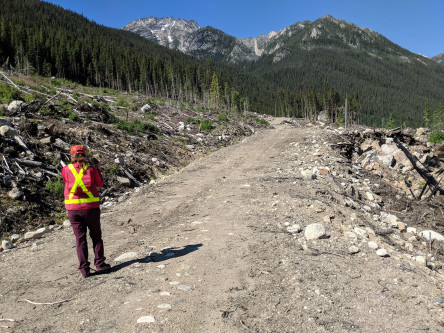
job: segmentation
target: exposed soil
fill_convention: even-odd
[[[408,332],[422,331],[437,332],[444,330],[443,272],[439,265],[438,243],[431,251],[435,261],[429,267],[412,260],[412,254],[427,253],[427,247],[419,239],[413,243],[415,253],[404,250],[398,230],[383,234],[375,216],[386,210],[385,206],[347,195],[347,184],[355,184],[351,178],[369,179],[369,188],[379,188],[370,173],[357,172],[349,160],[331,147],[330,142],[338,142],[335,132],[329,129],[276,119],[273,127],[192,162],[178,172],[136,189],[127,200],[102,210],[102,224],[106,255],[113,267],[110,272],[82,279],[77,269],[74,236],[69,226],[55,231],[36,241],[19,244],[18,248],[0,253],[0,317],[16,321],[0,321],[1,330],[7,332]],[[325,225],[328,238],[306,241],[304,234],[287,232],[287,227],[298,223],[302,229],[313,222]],[[418,232],[429,226],[418,226],[413,210],[391,211],[410,227],[418,227]],[[379,257],[367,244],[371,239],[388,251],[389,257]],[[324,170],[315,177],[301,177],[301,170],[315,167]],[[379,193],[382,203],[387,202],[396,189]],[[135,251],[134,257],[113,262],[118,256]],[[365,231],[366,235],[351,238],[355,227]],[[41,303],[62,302],[51,305],[32,304],[25,300]],[[360,251],[351,255],[350,245],[358,247]],[[151,322],[138,324],[142,317]]]

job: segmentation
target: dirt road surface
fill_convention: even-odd
[[[114,268],[107,274],[95,274],[83,280],[78,272],[74,235],[69,227],[53,231],[37,241],[19,244],[19,248],[0,253],[0,317],[15,321],[0,320],[0,332],[394,332],[444,331],[443,306],[443,279],[429,270],[412,263],[396,250],[389,250],[389,257],[379,257],[366,244],[372,237],[351,241],[345,232],[366,223],[359,211],[339,200],[338,181],[331,174],[334,169],[339,175],[343,162],[342,157],[328,146],[327,140],[331,132],[315,127],[291,126],[278,120],[275,126],[213,153],[192,163],[175,174],[167,176],[137,190],[125,201],[102,211],[102,225],[106,256]],[[304,232],[290,233],[286,228],[298,223],[302,229],[314,222],[325,226],[327,238],[306,241]],[[301,176],[300,168],[311,163],[319,163],[331,173],[308,180]],[[351,255],[348,247],[354,244],[361,250]]]

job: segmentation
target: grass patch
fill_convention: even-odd
[[[3,103],[8,104],[14,100],[22,100],[21,94],[19,90],[10,86],[6,83],[0,82],[0,101]]]
[[[144,113],[144,118],[148,120],[155,121],[156,119],[155,120],[155,115],[151,113],[146,113],[145,115]]]
[[[430,136],[429,141],[433,143],[440,143],[444,141],[444,133],[442,132],[436,132]]]
[[[115,104],[116,107],[128,107],[129,104],[128,103],[124,98],[119,98],[117,102]]]
[[[201,122],[201,120],[199,119],[194,118],[190,117],[186,119],[186,123],[187,125],[192,124],[200,124]]]

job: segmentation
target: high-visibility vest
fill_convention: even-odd
[[[82,179],[84,173],[90,165],[86,165],[82,168],[81,168],[79,173],[78,174],[73,164],[69,164],[68,167],[69,169],[72,173],[75,178],[75,181],[70,191],[68,199],[65,200],[65,204],[78,204],[83,203],[98,202],[100,201],[100,197],[94,197],[94,195],[87,188],[84,183]],[[87,194],[88,198],[74,199],[73,198],[74,194],[79,186],[80,186],[84,193]]]

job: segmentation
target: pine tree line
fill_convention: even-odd
[[[166,49],[129,32],[104,27],[91,22],[81,16],[53,5],[36,0],[0,0],[0,65],[4,68],[12,68],[27,75],[34,74],[64,78],[86,85],[112,88],[117,90],[138,91],[152,96],[163,97],[186,102],[203,102],[206,107],[231,107],[231,95],[237,93],[233,80],[220,69],[214,67],[211,61],[202,62],[177,52]]]

